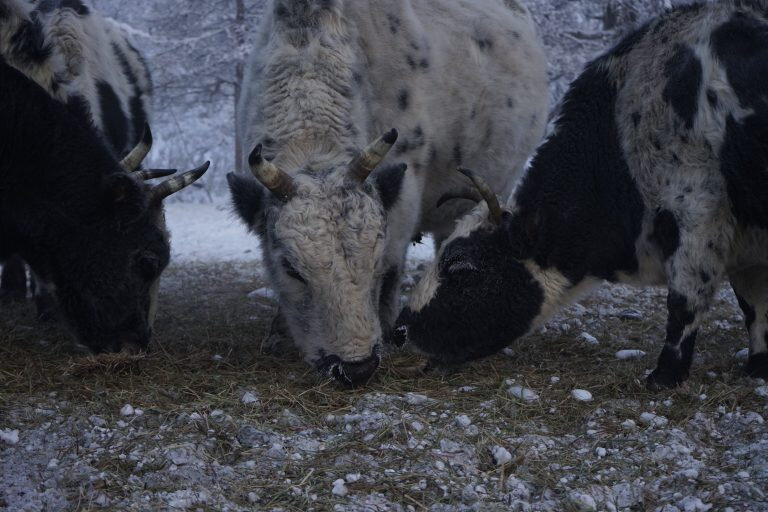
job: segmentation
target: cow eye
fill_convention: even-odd
[[[285,271],[287,275],[293,279],[298,281],[303,284],[307,284],[307,282],[301,275],[287,260],[283,260],[282,264]]]

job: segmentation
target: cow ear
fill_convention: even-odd
[[[117,172],[111,174],[104,178],[103,187],[104,198],[108,208],[115,212],[119,219],[124,222],[128,222],[140,216],[146,208],[146,194],[134,178],[123,172]]]
[[[227,179],[232,197],[233,206],[236,213],[249,228],[254,229],[258,228],[261,223],[262,213],[265,207],[266,203],[264,188],[253,178],[234,173],[228,173]]]
[[[388,165],[379,170],[375,175],[375,185],[378,191],[384,207],[388,211],[392,208],[399,198],[402,191],[402,187],[404,180],[405,172],[407,168],[406,163]]]

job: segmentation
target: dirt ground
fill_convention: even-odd
[[[349,391],[322,380],[295,356],[274,357],[260,352],[260,343],[276,309],[269,300],[249,293],[263,285],[253,264],[172,264],[163,280],[161,309],[151,354],[133,359],[90,359],[73,352],[61,328],[36,322],[31,303],[0,309],[0,510],[217,510],[350,511],[567,510],[768,511],[768,429],[768,388],[763,381],[743,378],[739,350],[747,345],[742,319],[730,291],[723,291],[702,334],[690,381],[678,391],[651,395],[642,380],[654,363],[664,331],[664,290],[605,287],[551,322],[544,330],[498,355],[449,375],[413,375],[406,369],[419,361],[400,352],[387,355],[381,372],[364,388]],[[615,356],[623,349],[643,350],[647,355],[626,361]],[[573,390],[589,390],[592,401],[577,401]]]

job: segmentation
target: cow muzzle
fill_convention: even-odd
[[[318,371],[346,387],[356,387],[364,384],[368,382],[380,365],[381,358],[379,354],[379,345],[375,346],[371,356],[361,361],[349,362],[342,361],[338,356],[333,355],[323,357],[316,365]]]

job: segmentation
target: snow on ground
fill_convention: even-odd
[[[166,221],[171,234],[171,247],[172,261],[176,263],[203,262],[259,262],[261,257],[259,238],[255,234],[249,233],[245,226],[233,212],[230,204],[222,199],[212,203],[191,203],[173,202],[166,205]],[[430,261],[434,254],[432,239],[426,236],[421,243],[411,245],[408,258],[410,262]]]

